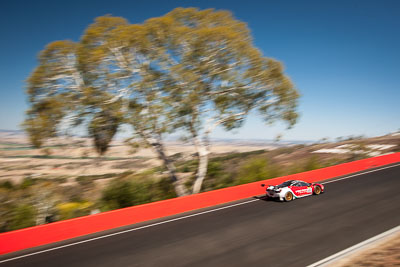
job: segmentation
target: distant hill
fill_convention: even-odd
[[[23,130],[12,130],[0,129],[0,133],[4,133],[15,134],[25,134]]]
[[[10,130],[0,129],[0,138],[26,138],[26,135],[24,131],[20,130]]]

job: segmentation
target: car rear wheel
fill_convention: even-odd
[[[285,195],[285,201],[288,201],[286,202],[293,200],[293,194],[291,192],[287,192]]]
[[[315,195],[319,195],[321,192],[322,191],[320,186],[315,186],[314,189],[314,193]]]

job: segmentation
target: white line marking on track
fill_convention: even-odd
[[[206,211],[201,212],[172,219],[143,226],[114,233],[101,236],[93,238],[64,245],[35,252],[3,260],[0,260],[0,263],[4,263],[10,261],[43,253],[64,248],[84,243],[117,235],[142,229],[167,223],[184,219],[200,215],[217,211],[237,206],[246,204],[260,200],[258,199],[253,199],[247,201],[226,206]],[[333,180],[321,184],[325,184],[334,182],[365,174],[393,167],[400,166],[400,163],[395,165],[387,166],[385,167],[369,171]]]
[[[367,171],[360,173],[352,175],[337,179],[321,183],[322,184],[326,184],[339,181],[342,180],[348,179],[353,177],[362,175],[373,172],[378,171],[385,169],[394,167],[399,166],[400,166],[400,164],[395,164],[397,165],[393,165],[384,167],[381,168],[368,171]]]
[[[2,263],[22,258],[39,254],[71,246],[89,242],[92,241],[125,233],[135,231],[154,226],[167,223],[184,219],[200,215],[217,211],[229,208],[246,204],[253,202],[258,201],[258,199],[253,199],[247,201],[226,206],[214,209],[201,212],[194,214],[184,216],[177,218],[171,219],[164,221],[151,224],[135,228],[122,231],[101,236],[93,238],[64,245],[48,249],[19,256],[4,260],[1,260],[0,263]]]
[[[364,241],[337,253],[328,257],[317,262],[307,266],[307,267],[311,267],[324,266],[342,258],[353,252],[354,252],[361,248],[374,242],[384,238],[396,232],[400,231],[400,225],[398,226],[393,228],[389,230],[371,238]]]

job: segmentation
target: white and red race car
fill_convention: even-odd
[[[290,201],[294,199],[312,195],[318,195],[324,192],[324,187],[322,184],[314,183],[308,183],[303,181],[297,180],[288,180],[281,184],[275,186],[269,185],[266,190],[266,198],[276,198],[282,201]],[[260,185],[265,187],[265,184]]]

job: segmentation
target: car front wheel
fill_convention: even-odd
[[[291,192],[287,192],[285,195],[285,199],[284,197],[285,201],[288,201],[286,202],[293,200],[293,194]]]
[[[314,190],[314,194],[317,195],[319,195],[321,192],[322,191],[320,186],[315,186]]]

